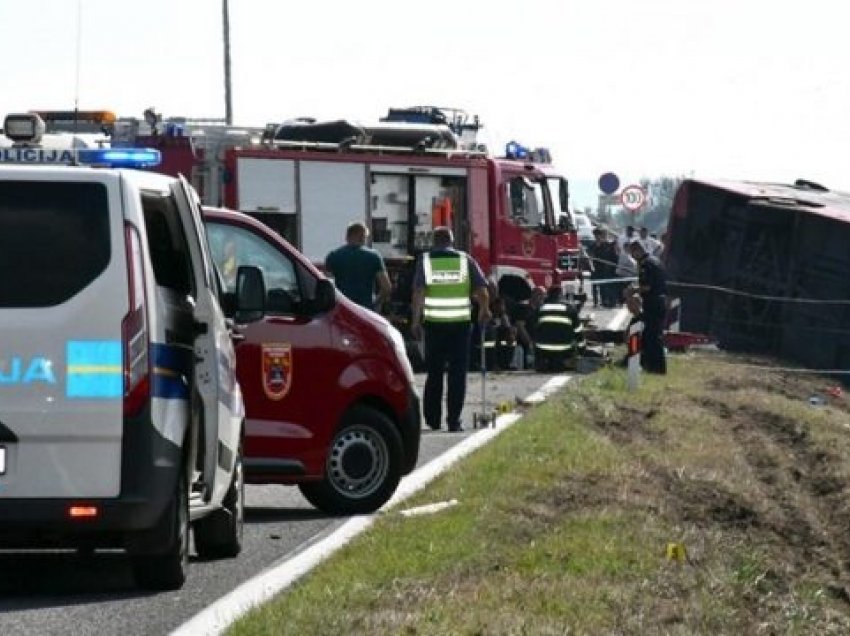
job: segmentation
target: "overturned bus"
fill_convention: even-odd
[[[681,298],[680,329],[711,335],[723,349],[769,354],[816,369],[850,369],[850,194],[835,192],[810,181],[798,180],[792,185],[691,179],[684,181],[677,192],[668,226],[665,257],[672,294]]]

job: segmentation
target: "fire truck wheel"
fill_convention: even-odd
[[[190,528],[188,498],[188,483],[185,470],[180,469],[177,481],[175,495],[166,510],[155,531],[168,538],[166,550],[153,553],[136,553],[132,555],[132,568],[136,582],[142,589],[157,590],[172,590],[179,589],[185,581],[188,567]]]
[[[372,408],[357,406],[347,412],[330,445],[325,467],[325,479],[319,482],[304,483],[299,486],[302,493],[311,504],[327,514],[342,515],[369,513],[378,509],[392,496],[400,480],[403,463],[403,447],[399,433],[391,421],[382,413]]]
[[[222,501],[222,508],[195,522],[193,527],[195,547],[199,557],[207,559],[232,558],[237,556],[242,550],[244,519],[244,478],[242,454],[242,442],[236,456],[231,484]]]

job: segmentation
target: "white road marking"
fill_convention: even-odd
[[[401,510],[400,514],[405,517],[410,517],[437,513],[441,511],[455,506],[459,503],[457,499],[451,499],[451,500],[434,503]]]
[[[458,461],[492,440],[520,419],[521,415],[517,413],[507,413],[497,417],[495,427],[478,430],[444,453],[402,479],[393,497],[380,511],[371,515],[364,515],[351,518],[328,535],[288,560],[276,564],[236,588],[210,605],[173,631],[171,636],[216,636],[223,633],[230,625],[253,608],[269,600],[292,584],[353,539],[368,529],[384,512],[416,493]],[[571,376],[553,376],[537,391],[528,396],[525,401],[534,404],[541,402],[568,382]]]
[[[554,376],[539,389],[525,398],[522,402],[524,404],[537,404],[544,401],[554,392],[566,384],[569,380],[571,376]]]

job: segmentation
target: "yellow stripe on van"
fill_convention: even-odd
[[[70,365],[67,367],[68,373],[87,374],[114,374],[123,372],[122,366],[118,365]]]

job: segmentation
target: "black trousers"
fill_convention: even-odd
[[[641,345],[641,367],[648,372],[666,374],[666,360],[663,339],[663,330],[666,311],[666,298],[662,296],[648,297],[642,297],[644,327]]]
[[[429,427],[435,430],[441,428],[442,414],[443,377],[447,370],[448,381],[447,396],[447,427],[452,428],[460,425],[460,417],[465,399],[467,374],[469,359],[471,326],[469,322],[462,323],[424,323],[424,334],[425,364],[427,375],[423,397],[423,409],[425,420]]]
[[[603,277],[594,273],[591,277],[592,300],[594,305],[605,304],[605,295],[601,285],[596,284],[596,280],[601,280]]]

